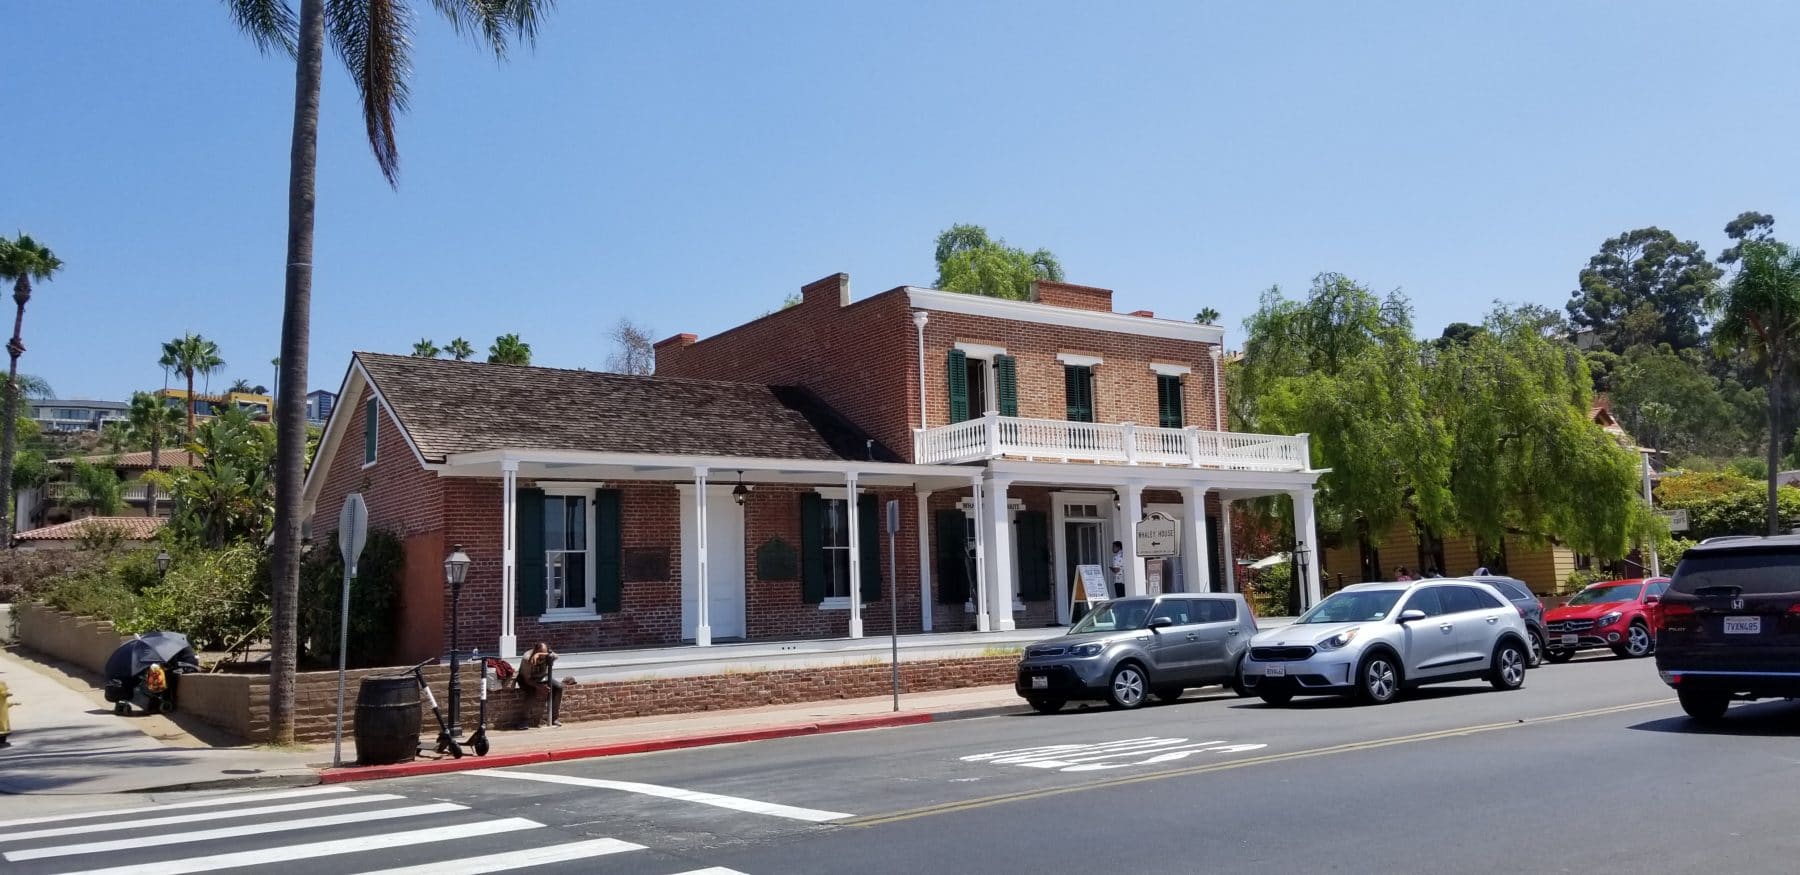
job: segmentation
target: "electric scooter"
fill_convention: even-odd
[[[424,694],[440,729],[435,748],[438,753],[448,752],[454,759],[460,759],[463,755],[463,748],[452,736],[434,694],[423,676],[422,670],[425,665],[437,663],[437,659],[433,658],[413,667],[412,671],[421,690]]]
[[[477,757],[483,757],[488,754],[490,746],[486,730],[486,723],[488,700],[488,668],[486,659],[482,658],[478,651],[472,651],[471,656],[480,663],[480,699],[477,727],[467,742]]]

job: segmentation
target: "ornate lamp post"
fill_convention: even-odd
[[[1305,541],[1296,541],[1293,555],[1297,576],[1295,587],[1295,597],[1290,603],[1297,616],[1312,606],[1305,603],[1310,594],[1308,585],[1309,578],[1307,573],[1309,552]]]
[[[155,566],[160,577],[165,575],[171,563],[171,555],[165,550],[160,550],[155,558]]]
[[[452,736],[461,735],[460,720],[460,693],[459,603],[460,591],[472,560],[464,551],[461,544],[456,544],[444,562],[445,578],[451,592],[452,602],[451,674],[449,684],[449,709]]]

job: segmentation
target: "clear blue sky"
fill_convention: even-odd
[[[981,223],[1016,245],[1053,249],[1074,281],[1116,288],[1117,307],[1185,317],[1212,305],[1236,328],[1270,284],[1301,291],[1314,273],[1331,269],[1413,297],[1422,334],[1478,318],[1494,298],[1561,306],[1600,241],[1625,229],[1657,223],[1718,252],[1724,223],[1746,208],[1774,213],[1790,238],[1800,236],[1798,3],[1324,4],[893,3],[609,3],[563,0],[536,47],[501,66],[424,12],[417,33],[412,112],[401,120],[402,187],[390,191],[370,160],[350,80],[328,56],[322,122],[311,386],[335,389],[352,349],[407,351],[414,339],[522,333],[543,365],[600,367],[620,316],[671,333],[710,334],[770,309],[808,280],[845,270],[858,296],[933,280],[932,238],[954,221]],[[48,378],[61,396],[116,398],[160,384],[159,342],[188,330],[219,340],[231,376],[269,383],[280,318],[292,62],[255,53],[214,1],[176,3],[10,3],[0,33],[0,230],[23,229],[51,245],[69,266],[30,303],[23,370]]]

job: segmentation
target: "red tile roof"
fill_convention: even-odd
[[[92,464],[112,463],[118,469],[150,469],[150,451],[139,451],[120,454],[98,454],[79,457]],[[199,456],[185,450],[165,449],[161,451],[159,461],[161,469],[198,467],[202,461]],[[56,459],[52,464],[63,465],[73,465],[75,458]]]
[[[143,541],[152,539],[163,525],[165,520],[140,517],[90,517],[19,533],[15,537],[20,541],[55,540],[76,540],[93,529],[111,529],[117,531],[124,539]]]

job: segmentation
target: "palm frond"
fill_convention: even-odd
[[[395,117],[408,107],[412,14],[402,0],[329,0],[326,7],[326,25],[334,47],[348,68],[359,90],[369,141],[379,168],[391,186],[397,186],[399,157],[395,137]]]
[[[527,45],[534,45],[542,19],[554,4],[552,0],[432,0],[433,5],[458,33],[469,33],[484,41],[497,58],[504,59],[512,39]]]
[[[265,54],[278,49],[291,57],[295,51],[297,34],[297,18],[286,0],[224,0],[234,23]]]

